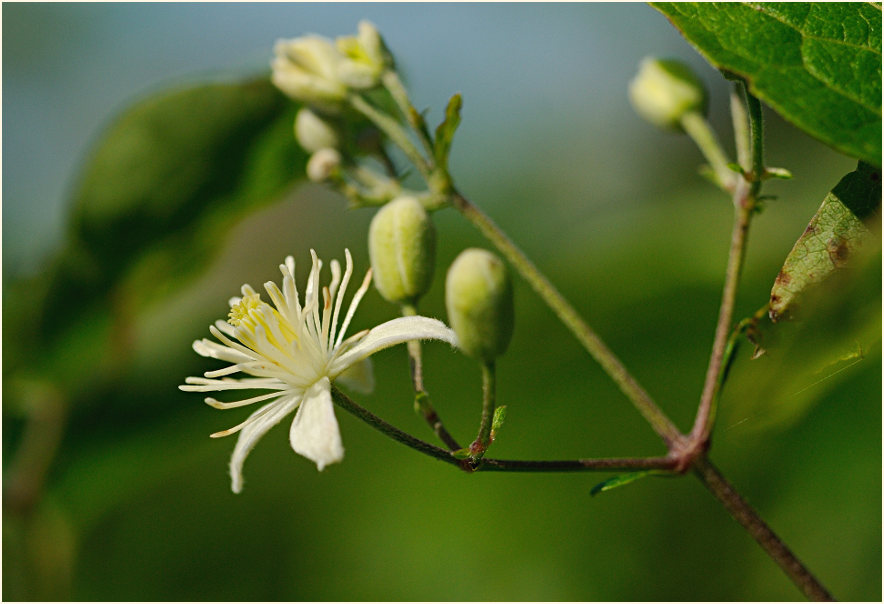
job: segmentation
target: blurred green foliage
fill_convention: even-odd
[[[606,475],[465,474],[404,448],[339,411],[347,457],[319,474],[312,464],[292,453],[283,427],[271,431],[247,460],[248,484],[240,497],[230,494],[226,466],[234,442],[206,438],[231,420],[176,389],[185,377],[212,368],[189,349],[246,281],[255,286],[276,276],[276,265],[290,252],[303,266],[310,246],[327,258],[352,248],[359,274],[368,264],[365,239],[371,211],[345,211],[345,201],[311,185],[292,188],[305,164],[290,135],[294,109],[261,81],[189,88],[144,101],[115,121],[92,155],[72,204],[70,237],[55,261],[36,277],[11,284],[4,295],[4,471],[3,598],[9,600],[779,600],[799,597],[793,585],[698,483],[690,478],[641,481],[593,498],[590,492]],[[881,483],[880,216],[875,214],[864,263],[841,275],[805,318],[770,336],[767,355],[752,361],[749,346],[740,351],[723,394],[711,457],[837,598],[874,601],[881,598]],[[681,142],[661,136],[648,143],[654,158],[632,203],[589,208],[580,196],[555,198],[538,184],[559,182],[558,163],[537,164],[530,173],[510,172],[504,155],[453,171],[494,175],[466,193],[487,209],[557,284],[681,428],[690,425],[702,386],[726,259],[731,210],[726,199],[694,175],[697,156],[669,152]],[[537,459],[661,454],[663,447],[619,392],[525,285],[516,280],[516,328],[509,352],[498,361],[498,402],[507,406],[507,422],[493,448],[494,457]],[[793,171],[796,180],[768,185],[781,199],[769,202],[753,231],[736,315],[748,316],[767,300],[774,277],[824,195],[853,164],[770,116],[768,157]],[[449,430],[463,441],[474,434],[480,410],[480,378],[475,363],[439,344],[424,348],[426,385]],[[432,441],[430,430],[413,411],[404,346],[375,356],[377,390],[355,400],[404,430]],[[439,269],[421,312],[444,319],[443,270],[464,247],[488,245],[450,209],[436,214]],[[353,323],[356,331],[393,316],[396,310],[371,290]],[[862,351],[837,364],[853,341],[863,341]],[[595,157],[575,157],[579,164],[592,167]]]

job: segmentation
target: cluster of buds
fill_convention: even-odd
[[[367,21],[359,23],[357,36],[340,37],[333,41],[315,34],[292,39],[278,41],[274,48],[274,58],[271,63],[273,84],[285,94],[305,106],[298,112],[294,126],[295,138],[304,149],[312,154],[307,167],[307,177],[314,182],[341,181],[344,159],[343,114],[350,94],[368,91],[378,87],[385,71],[393,68],[393,60],[376,27]]]
[[[347,195],[355,205],[381,205],[369,226],[368,245],[375,287],[384,299],[402,307],[403,312],[414,312],[420,298],[430,289],[435,269],[436,235],[429,211],[442,205],[438,199],[445,194],[434,180],[445,171],[446,154],[459,119],[459,97],[453,99],[431,145],[434,152],[425,166],[442,165],[442,170],[426,168],[422,171],[429,189],[425,192],[409,192],[401,187],[394,168],[381,175],[370,167],[356,162],[359,155],[381,151],[385,140],[397,140],[390,132],[390,123],[405,125],[403,116],[420,136],[428,133],[411,123],[417,112],[403,106],[404,91],[399,87],[392,57],[376,28],[365,20],[359,24],[357,35],[332,40],[314,35],[277,42],[271,80],[284,93],[304,105],[298,112],[294,124],[295,139],[311,156],[306,166],[309,180],[328,183]],[[484,250],[467,249],[458,256],[447,273],[445,299],[449,321],[458,338],[459,348],[483,364],[491,363],[507,349],[513,330],[513,291],[505,264],[496,256]],[[351,119],[356,113],[369,120],[381,138],[367,148],[359,142]],[[383,86],[400,108],[399,115],[388,114],[373,90]],[[382,162],[390,158],[378,155]],[[366,113],[366,105],[374,108]]]

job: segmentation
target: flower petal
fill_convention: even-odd
[[[242,428],[232,455],[230,462],[231,487],[234,493],[240,493],[242,489],[242,466],[248,454],[264,434],[295,409],[300,401],[300,397],[291,397],[278,400],[268,404],[254,412],[249,418],[256,417],[255,421],[248,423]]]
[[[454,332],[439,320],[420,316],[398,317],[386,322],[372,329],[354,345],[334,360],[329,369],[329,374],[333,379],[355,363],[385,348],[411,340],[422,340],[433,339],[447,342],[453,346],[458,345]]]
[[[324,377],[307,390],[292,424],[290,432],[290,443],[295,452],[315,462],[319,471],[329,464],[339,462],[343,457],[344,451],[331,397],[329,379]]]
[[[370,394],[374,388],[373,366],[370,358],[366,358],[350,366],[336,377],[336,383],[341,384],[357,392],[365,394]]]

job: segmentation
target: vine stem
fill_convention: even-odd
[[[677,461],[669,457],[631,458],[592,458],[572,460],[545,460],[533,461],[495,459],[485,458],[475,464],[468,459],[458,459],[449,451],[421,440],[397,428],[359,405],[334,386],[332,392],[333,402],[377,430],[397,441],[419,452],[470,472],[484,471],[549,472],[602,471],[627,471],[656,469],[673,471]]]
[[[451,450],[457,450],[461,448],[457,440],[447,431],[440,417],[430,402],[429,395],[425,389],[423,379],[422,346],[420,340],[411,340],[406,343],[409,356],[410,371],[415,393],[415,410],[421,414],[439,439]],[[403,316],[414,316],[418,314],[415,304],[402,304],[401,311]]]
[[[488,238],[567,327],[590,354],[602,367],[650,424],[670,449],[680,443],[683,438],[678,429],[659,408],[650,396],[627,370],[622,363],[563,296],[523,253],[500,229],[492,220],[458,191],[452,193],[453,206]]]
[[[707,446],[714,420],[715,411],[713,402],[717,397],[727,344],[731,331],[737,290],[744,260],[749,229],[754,208],[754,197],[748,195],[749,185],[742,179],[738,182],[735,194],[735,218],[733,227],[726,275],[712,349],[700,402],[690,437],[691,442],[697,447],[702,449]]]
[[[736,84],[743,93],[748,111],[748,119],[737,111],[734,115],[735,137],[739,140],[749,139],[749,152],[741,145],[739,161],[745,173],[744,177],[738,179],[733,192],[733,201],[735,216],[731,239],[726,275],[712,349],[699,405],[694,424],[689,436],[688,455],[692,456],[707,449],[715,417],[715,403],[718,398],[728,341],[731,333],[736,296],[745,256],[749,230],[764,170],[763,161],[763,126],[760,102],[750,94],[743,83]]]
[[[756,511],[740,496],[712,463],[704,455],[696,458],[693,465],[694,473],[706,487],[724,506],[734,519],[742,525],[809,600],[820,601],[834,601],[833,597],[783,542],[758,515]]]

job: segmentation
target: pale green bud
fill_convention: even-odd
[[[338,148],[340,144],[340,139],[337,129],[330,123],[308,108],[303,108],[298,111],[295,120],[294,126],[295,138],[302,147],[309,152],[313,153],[325,148]]]
[[[447,272],[445,300],[450,325],[457,335],[459,347],[470,356],[489,362],[505,352],[511,339],[514,325],[513,290],[506,266],[496,255],[481,249],[472,248],[463,251],[452,264]]]
[[[342,159],[340,154],[336,149],[326,148],[317,151],[311,155],[306,167],[306,172],[309,180],[316,182],[323,182],[329,179],[339,169]]]
[[[282,92],[296,100],[334,110],[346,97],[347,87],[338,76],[339,66],[343,58],[341,54],[331,41],[319,36],[312,35],[288,40],[278,40],[274,47],[275,57],[272,62],[272,81]]]
[[[638,73],[629,84],[629,97],[637,113],[653,124],[661,128],[682,131],[681,120],[684,115],[690,112],[705,114],[707,105],[707,93],[703,84],[687,65],[673,60],[664,60],[647,57],[641,61]]]
[[[370,225],[368,240],[374,283],[377,289],[386,300],[396,303],[412,302],[428,290],[432,280],[435,262],[435,230],[431,220],[423,206],[413,197],[401,196],[389,202],[377,212]]]

